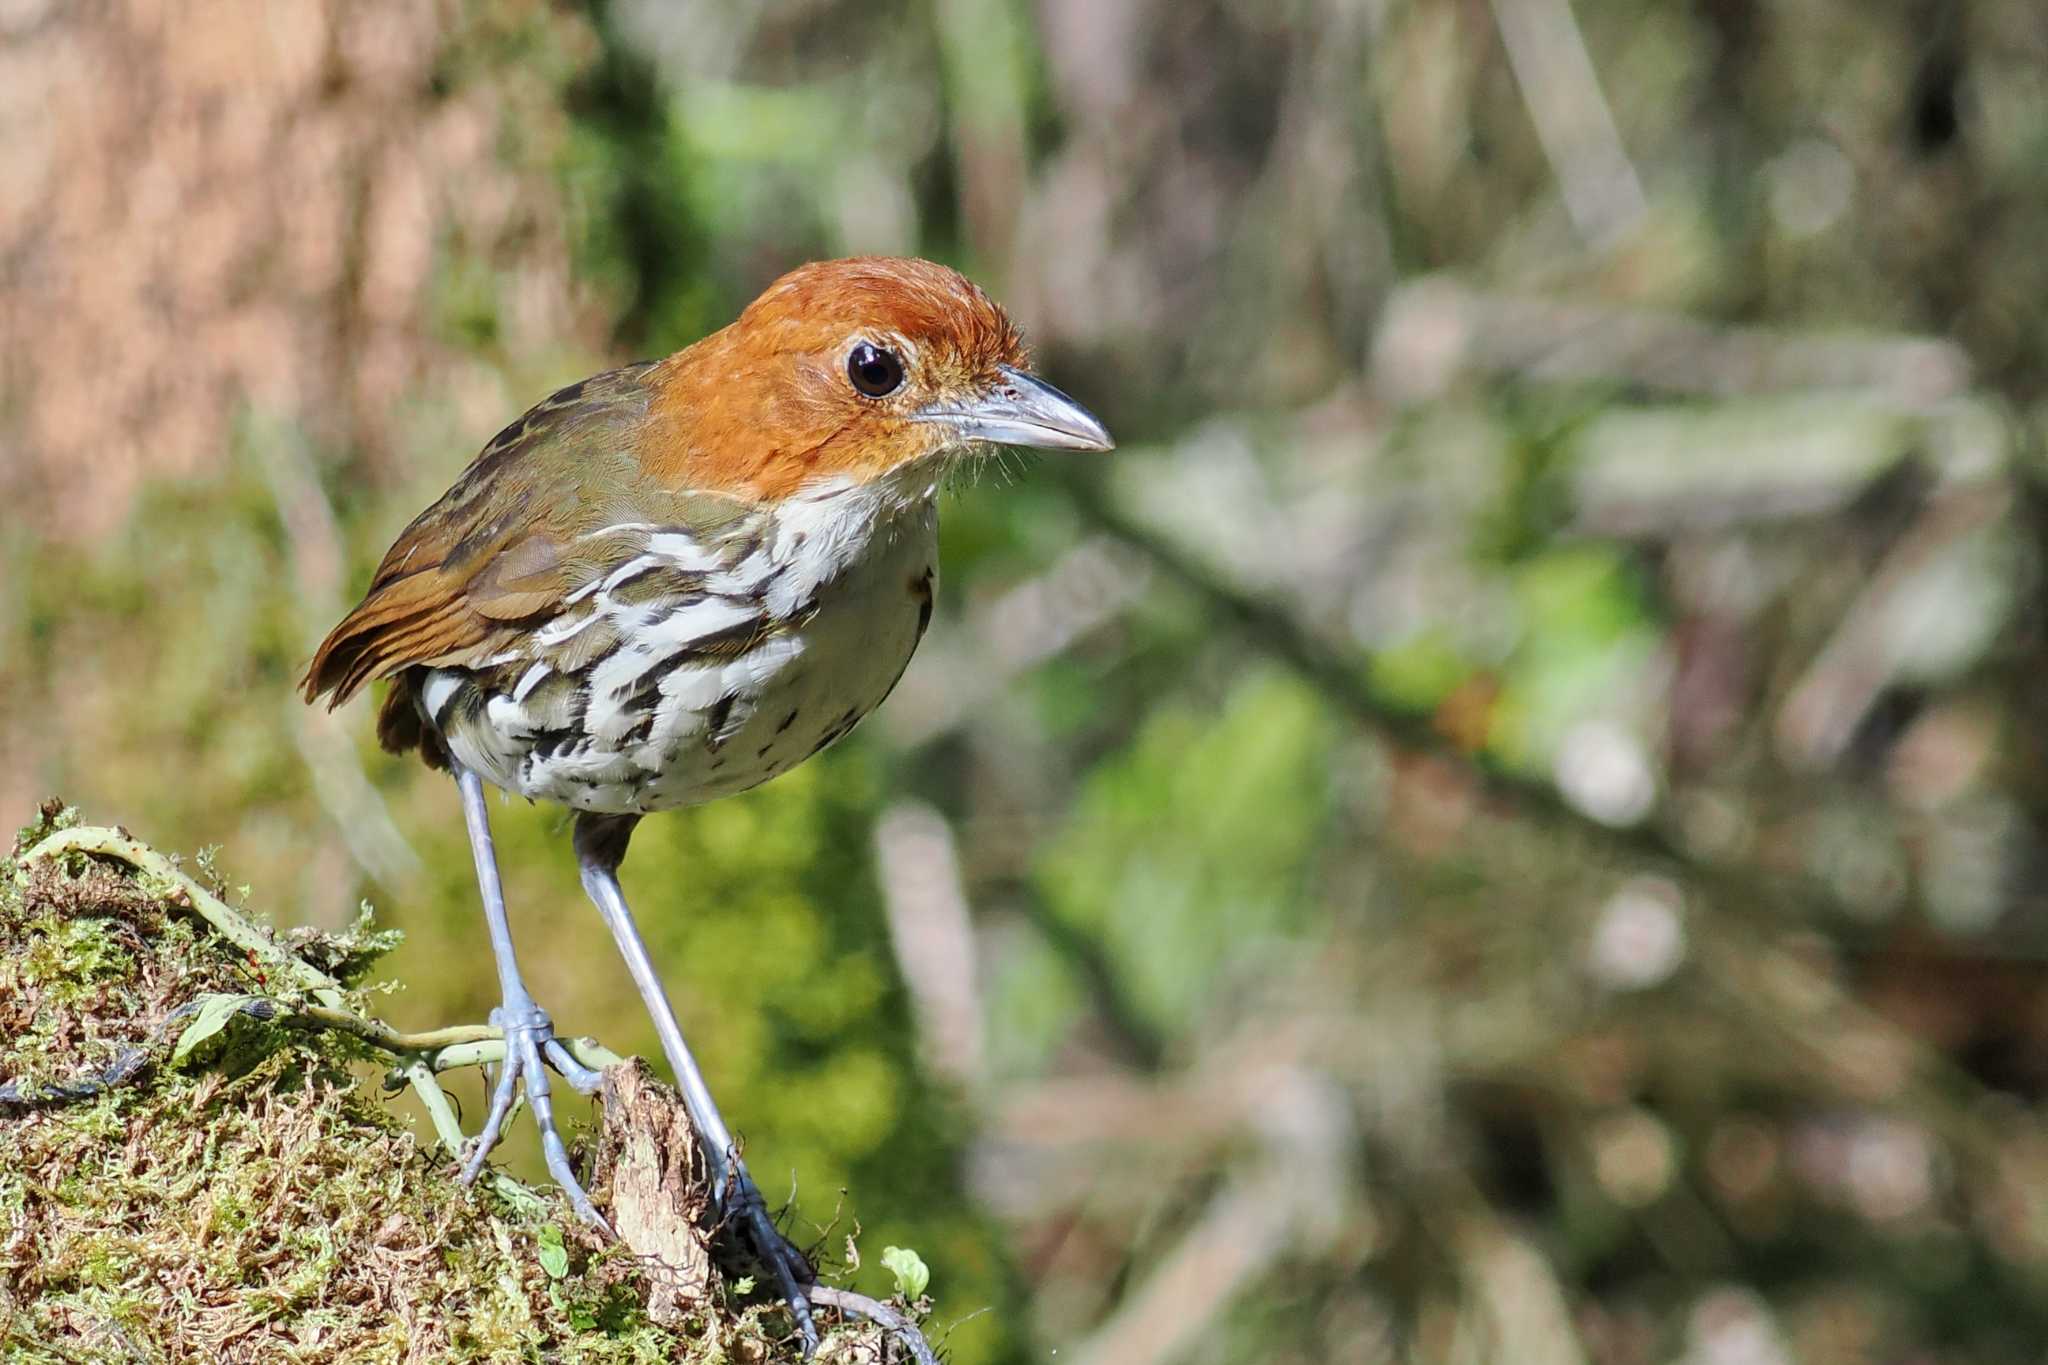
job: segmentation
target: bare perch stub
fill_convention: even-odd
[[[600,1094],[604,1116],[592,1177],[592,1190],[604,1204],[614,1233],[637,1256],[648,1287],[647,1314],[657,1324],[676,1328],[718,1293],[717,1273],[709,1248],[718,1218],[711,1201],[711,1169],[679,1094],[653,1077],[645,1062],[637,1057],[604,1068]],[[937,1365],[937,1356],[913,1320],[895,1308],[849,1290],[813,1284],[810,1297],[850,1319],[863,1319],[882,1328],[892,1341],[887,1345],[858,1337],[834,1336],[821,1349],[817,1358],[852,1365],[907,1359],[915,1365]]]
[[[642,1059],[634,1058],[605,1069],[601,1093],[604,1119],[593,1182],[601,1188],[609,1184],[609,1217],[615,1233],[640,1259],[649,1289],[647,1316],[663,1326],[676,1326],[712,1294],[716,1274],[710,1254],[710,1171],[678,1095],[655,1080]]]

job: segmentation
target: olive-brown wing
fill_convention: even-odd
[[[308,702],[327,696],[330,708],[349,700],[369,679],[393,677],[413,667],[475,664],[489,658],[523,628],[554,613],[586,567],[579,562],[576,517],[589,509],[584,487],[595,470],[622,457],[647,411],[647,364],[604,373],[552,394],[494,437],[452,487],[400,534],[378,567],[363,601],[329,633],[316,652],[301,685]]]

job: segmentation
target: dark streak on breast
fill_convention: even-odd
[[[863,716],[865,712],[856,706],[847,709],[823,735],[805,757],[813,756],[851,731]]]
[[[909,584],[910,593],[918,604],[917,637],[921,640],[929,625],[934,609],[934,569],[928,565],[920,575],[913,577]]]
[[[729,737],[724,732],[737,698],[737,693],[728,692],[719,697],[706,714],[706,745],[714,752],[721,747]]]

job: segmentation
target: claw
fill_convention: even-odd
[[[780,1232],[767,1210],[765,1199],[735,1149],[729,1153],[727,1179],[719,1193],[720,1206],[729,1209],[735,1197],[739,1205],[735,1222],[749,1247],[774,1279],[777,1291],[786,1303],[805,1348],[806,1359],[816,1352],[820,1339],[805,1286],[816,1282],[816,1271],[804,1254]]]
[[[749,1241],[758,1257],[770,1269],[804,1344],[804,1354],[807,1359],[816,1352],[820,1340],[805,1285],[815,1280],[815,1270],[804,1256],[776,1228],[756,1190],[749,1201],[746,1222]]]
[[[518,1091],[522,1089],[540,1131],[546,1167],[582,1220],[608,1232],[612,1231],[594,1206],[569,1165],[566,1147],[554,1118],[546,1059],[569,1063],[562,1073],[574,1088],[584,1090],[583,1077],[595,1084],[598,1074],[576,1063],[554,1039],[548,1015],[537,1007],[494,1009],[490,1021],[504,1032],[506,1056],[495,1083],[489,1113],[460,1177],[465,1184],[473,1183],[502,1134]]]

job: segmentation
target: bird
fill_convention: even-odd
[[[859,257],[802,264],[774,281],[728,325],[665,358],[609,370],[550,393],[491,439],[446,492],[397,535],[361,599],[318,645],[301,683],[305,701],[336,708],[375,679],[390,683],[375,724],[381,747],[452,775],[460,796],[502,1000],[490,1015],[506,1044],[489,1111],[462,1174],[474,1181],[522,1090],[539,1127],[549,1172],[585,1221],[604,1224],[572,1169],[553,1113],[548,1068],[586,1095],[601,1081],[556,1039],[551,1018],[526,988],[513,947],[490,831],[485,786],[573,811],[571,840],[583,889],[609,930],[651,1018],[713,1172],[717,1209],[769,1271],[808,1347],[818,1342],[806,1289],[816,1271],[775,1226],[678,1024],[617,876],[631,836],[643,816],[738,794],[788,771],[845,735],[890,694],[931,622],[937,576],[938,493],[951,467],[994,444],[1089,453],[1115,445],[1099,418],[1033,373],[1020,330],[983,290],[951,267],[912,258]]]

